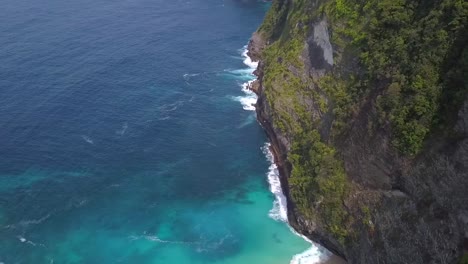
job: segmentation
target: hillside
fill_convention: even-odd
[[[249,44],[249,55],[260,62],[256,73],[258,80],[250,87],[260,96],[257,105],[257,117],[271,140],[281,174],[284,191],[288,198],[289,219],[294,228],[353,263],[461,263],[468,249],[468,12],[468,2],[461,0],[433,0],[421,1],[399,0],[274,0],[263,22]]]

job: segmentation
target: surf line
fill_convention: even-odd
[[[274,160],[273,154],[270,150],[270,143],[266,143],[262,148],[263,152],[270,163],[270,166],[267,175],[267,179],[270,187],[270,191],[274,194],[275,199],[273,203],[273,208],[270,210],[269,215],[272,219],[286,223],[293,233],[302,238],[311,244],[310,248],[303,252],[295,255],[291,259],[290,264],[317,264],[321,263],[329,258],[330,254],[326,249],[319,245],[318,245],[306,237],[298,233],[289,225],[287,209],[287,199],[283,193],[278,170]],[[245,72],[249,74],[250,80],[242,84],[242,90],[246,95],[234,98],[241,103],[244,110],[255,111],[255,105],[257,101],[257,95],[252,91],[249,88],[252,82],[255,81],[256,77],[253,73],[258,67],[258,62],[252,60],[248,55],[247,45],[242,48],[242,53],[243,63],[249,68]]]

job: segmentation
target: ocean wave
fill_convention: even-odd
[[[269,170],[267,176],[271,192],[274,194],[275,198],[272,208],[269,213],[270,217],[277,221],[288,223],[287,204],[287,200],[284,194],[283,195],[279,174],[279,172],[275,163],[273,154],[270,149],[271,144],[266,142],[262,149],[270,164]],[[317,264],[329,258],[329,253],[322,247],[316,244],[304,236],[298,233],[290,226],[291,232],[299,236],[311,244],[311,247],[302,253],[294,255],[289,264]]]
[[[307,250],[299,254],[294,255],[291,261],[290,260],[290,264],[318,264],[325,261],[329,259],[331,255],[332,254],[323,247],[315,243],[309,239],[305,236],[296,232],[292,227],[290,227],[291,231],[298,236],[302,237],[303,239],[312,244],[312,246]]]
[[[279,221],[288,222],[287,207],[287,200],[285,196],[282,191],[281,184],[277,167],[274,161],[273,153],[270,150],[270,143],[266,143],[263,148],[263,152],[266,156],[270,164],[269,170],[267,176],[270,187],[271,192],[274,194],[275,198],[272,209],[270,210],[269,215],[272,218]]]
[[[256,119],[254,115],[249,115],[244,122],[243,122],[236,128],[240,129],[253,123],[257,120]]]
[[[200,75],[202,73],[197,73],[189,74],[191,73],[187,73],[183,75],[183,78],[187,81],[188,81],[193,77]]]
[[[120,136],[123,136],[128,128],[128,123],[126,122],[125,121],[121,129],[117,130],[116,133],[117,134]]]
[[[228,71],[225,70],[223,71],[214,71],[206,72],[190,73],[186,73],[182,75],[182,77],[187,84],[190,84],[190,80],[191,82],[193,78],[195,80],[201,79],[205,79],[208,78],[212,75],[218,76]]]
[[[224,245],[226,241],[234,238],[231,233],[228,233],[222,237],[218,239],[213,240],[209,239],[204,239],[197,243],[194,243],[198,245],[197,246],[196,250],[198,253],[207,252],[213,252],[215,251]]]
[[[170,116],[166,116],[158,118],[159,121],[162,121],[170,119]]]
[[[156,236],[152,235],[146,235],[142,237],[146,238],[145,239],[150,241],[162,243],[179,244],[185,244],[188,242],[179,241],[175,241],[163,240]]]
[[[328,257],[329,256],[325,252],[315,245],[303,252],[294,256],[290,262],[290,264],[317,264],[327,259]]]
[[[247,46],[244,46],[242,50],[241,51],[241,57],[242,55],[243,63],[249,68],[239,69],[233,69],[235,70],[230,69],[223,71],[235,76],[237,79],[251,81],[255,79],[257,77],[252,73],[257,69],[258,63],[259,62],[252,61],[252,59],[248,56],[247,52],[248,54]]]
[[[242,51],[242,55],[244,58],[244,64],[250,68],[245,69],[229,70],[230,73],[236,75],[240,79],[246,81],[240,84],[245,95],[243,96],[233,96],[232,99],[241,103],[244,110],[251,111],[255,111],[255,105],[257,101],[257,97],[255,93],[250,90],[249,87],[254,80],[255,80],[255,76],[253,72],[256,68],[258,63],[253,63],[247,54],[247,46],[244,46],[244,50]]]
[[[249,89],[250,85],[255,81],[253,80],[248,80],[250,81],[241,84],[242,90],[245,94],[250,95],[255,95],[255,93],[251,90]]]
[[[145,231],[142,235],[132,235],[128,237],[131,241],[138,240],[146,240],[152,242],[160,243],[165,244],[169,244],[184,245],[192,247],[195,251],[199,253],[208,252],[214,252],[225,244],[225,242],[234,238],[230,232],[221,237],[217,239],[212,239],[201,236],[199,241],[194,241],[170,240],[165,240],[155,235],[150,234]]]
[[[242,57],[244,57],[244,58],[243,62],[252,69],[256,69],[258,67],[258,63],[257,61],[253,61],[248,55],[248,49],[247,45],[243,47]]]
[[[193,244],[196,242],[191,242],[171,240],[164,240],[154,235],[149,234],[146,232],[144,232],[143,235],[135,236],[136,235],[129,236],[130,240],[137,240],[144,239],[150,241],[159,243],[176,244]]]
[[[46,220],[51,216],[50,213],[49,213],[44,216],[40,218],[36,219],[21,220],[21,221],[17,224],[24,227],[28,227],[30,225],[36,225],[41,223]]]
[[[89,136],[83,135],[81,136],[83,140],[84,140],[88,143],[90,144],[94,144],[94,142]]]
[[[232,78],[242,81],[247,81],[251,80],[255,78],[255,76],[253,73],[254,69],[248,68],[244,69],[233,69],[235,70],[229,69],[223,71],[224,75],[232,76]]]
[[[40,244],[35,243],[35,242],[28,240],[24,237],[22,236],[17,236],[18,240],[23,243],[29,244],[33,246],[38,246],[36,245],[40,246],[45,247],[45,245],[40,243]],[[2,263],[1,261],[0,263]]]
[[[158,110],[161,112],[171,112],[177,110],[180,105],[181,107],[184,103],[184,101],[180,100],[177,101],[173,103],[165,104],[161,105],[163,106],[158,107]]]
[[[292,232],[305,240],[311,244],[311,247],[302,253],[294,255],[289,264],[317,264],[324,260],[328,259],[330,253],[320,246],[311,241],[306,237],[298,233],[290,226],[288,221],[287,200],[282,190],[279,172],[274,160],[274,156],[270,149],[271,144],[266,142],[262,149],[270,164],[269,171],[268,169],[267,177],[271,192],[275,195],[275,199],[273,203],[273,207],[269,212],[269,216],[276,221],[281,221],[287,223]],[[257,99],[256,95],[249,88],[255,77],[252,72],[258,67],[258,62],[253,61],[248,55],[247,45],[242,48],[243,63],[251,69],[247,69],[251,72],[252,79],[247,82],[242,84],[242,90],[246,95],[242,101],[239,99],[246,110],[255,110],[255,107],[251,104],[255,97],[255,104]],[[245,105],[243,105],[248,103],[253,106],[251,108]],[[253,98],[251,99],[245,99],[247,98]]]
[[[230,97],[235,101],[237,101],[241,103],[243,107],[244,110],[251,111],[255,111],[255,105],[257,101],[257,99],[256,97],[248,96],[232,96],[234,97]]]

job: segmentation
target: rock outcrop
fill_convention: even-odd
[[[264,23],[249,42],[249,55],[260,62],[255,74],[259,77],[252,85],[258,96],[257,117],[269,137],[281,177],[283,190],[288,199],[288,214],[291,225],[298,231],[324,246],[350,263],[459,263],[468,248],[468,74],[466,17],[456,21],[462,24],[445,38],[444,43],[435,41],[433,45],[449,45],[441,56],[444,61],[433,60],[424,65],[441,71],[426,77],[438,84],[437,97],[431,115],[423,108],[415,121],[406,115],[405,120],[414,123],[415,131],[423,127],[426,134],[406,132],[407,127],[398,124],[399,107],[409,109],[405,104],[415,94],[432,84],[425,82],[418,91],[406,92],[404,85],[415,86],[417,81],[406,82],[414,71],[399,68],[400,64],[392,61],[382,64],[389,71],[397,70],[386,75],[367,61],[369,43],[379,32],[371,22],[356,26],[351,13],[349,21],[342,20],[349,14],[334,14],[343,1],[295,0],[278,0],[273,3]],[[431,10],[441,10],[440,21],[444,30],[449,26],[445,15],[453,14],[450,4],[459,12],[468,12],[468,6],[447,0],[442,7],[437,2],[410,6],[427,10],[412,14],[415,25],[420,19],[423,26],[421,33],[425,38],[427,24],[425,19],[432,16]],[[357,1],[348,1],[360,12],[380,12],[381,3],[360,7]],[[411,56],[425,56],[424,50],[414,50],[418,45],[405,47]],[[364,32],[344,32],[339,22],[359,28]],[[452,98],[452,85],[457,84],[456,101],[446,102],[447,98]],[[397,30],[404,25],[391,24],[391,30]],[[393,47],[389,47],[389,60],[393,60]],[[396,94],[397,102],[386,103]],[[388,36],[379,36],[383,44]],[[402,35],[402,43],[411,42]],[[398,1],[406,5],[410,5],[410,1]],[[397,82],[406,73],[405,81]],[[414,148],[404,147],[414,143]],[[418,104],[417,98],[410,104]],[[388,26],[384,23],[376,26]]]

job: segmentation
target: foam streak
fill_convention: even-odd
[[[267,158],[270,163],[269,171],[268,171],[267,176],[271,191],[275,197],[273,204],[273,208],[269,211],[269,216],[275,220],[288,223],[287,199],[282,190],[280,179],[279,172],[275,163],[273,154],[270,150],[270,143],[266,143],[262,149]],[[314,243],[304,236],[298,233],[290,227],[293,233],[301,237],[310,243],[311,243],[311,247],[307,250],[299,254],[294,255],[289,264],[317,264],[329,258],[329,253],[322,247]],[[254,62],[248,55],[247,45],[243,50],[242,55],[244,58],[243,62],[250,68],[252,77],[253,79],[242,85],[242,91],[247,95],[238,100],[243,104],[245,110],[255,110],[255,104],[257,100],[257,96],[252,91],[248,89],[250,85],[254,80],[255,77],[252,72],[257,68],[259,62]]]
[[[241,84],[242,90],[245,95],[243,96],[238,96],[232,97],[233,100],[238,101],[242,104],[244,110],[251,111],[255,111],[255,105],[257,101],[257,95],[250,90],[249,87],[256,77],[253,73],[258,66],[258,62],[253,62],[247,54],[247,46],[244,46],[242,54],[244,64],[250,68],[244,69],[240,69],[228,71],[235,76],[238,76],[238,79],[242,81],[247,81]]]

